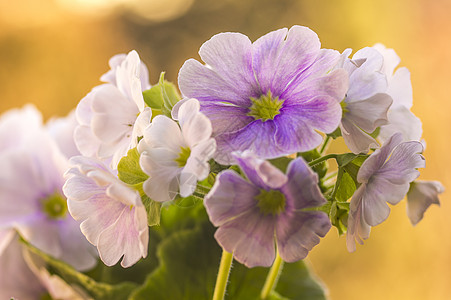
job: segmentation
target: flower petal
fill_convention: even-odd
[[[277,189],[282,187],[286,183],[288,179],[286,175],[274,166],[268,162],[259,158],[249,150],[242,152],[237,152],[233,153],[233,155],[241,169],[246,175],[249,180],[255,185],[261,189]]]
[[[237,216],[249,210],[257,204],[257,201],[253,198],[260,193],[258,188],[249,183],[233,171],[225,170],[220,173],[217,177],[214,185],[208,194],[205,196],[204,203],[211,222],[216,226],[221,226],[225,223],[232,220]]]
[[[438,195],[444,192],[444,186],[440,182],[436,181],[421,181],[419,180],[412,183],[410,187],[409,191],[407,195],[407,214],[412,224],[412,225],[416,225],[423,217],[426,210],[433,204],[441,205],[438,196]]]
[[[320,212],[295,212],[292,214],[287,214],[279,216],[276,226],[276,233],[278,250],[282,259],[287,262],[295,262],[306,257],[309,251],[320,242],[319,237],[324,237],[330,229],[331,225],[327,214]]]
[[[217,241],[226,251],[234,254],[234,258],[239,262],[250,268],[257,266],[270,267],[275,258],[275,249],[274,236],[276,217],[271,215],[263,216],[258,207],[254,208],[228,222],[223,225],[216,231],[215,236]]]

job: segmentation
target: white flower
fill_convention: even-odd
[[[111,266],[117,263],[124,256],[120,264],[124,267],[129,267],[134,264],[142,257],[147,257],[148,238],[147,213],[142,203],[139,192],[131,188],[117,178],[116,173],[97,159],[78,156],[69,160],[73,167],[66,173],[67,180],[63,188],[64,192],[68,199],[68,207],[71,214],[75,219],[81,221],[80,229],[88,240],[97,247],[101,259],[106,265]]]
[[[426,181],[418,180],[411,183],[409,191],[407,194],[407,214],[412,224],[412,225],[416,225],[422,219],[425,212],[429,207],[430,205],[435,204],[440,205],[438,195],[444,192],[444,186],[440,182],[436,181]]]
[[[10,144],[0,152],[0,191],[0,228],[14,228],[29,242],[34,246],[49,254],[70,264],[80,270],[87,270],[94,266],[97,261],[94,250],[82,234],[76,221],[71,218],[67,211],[66,200],[61,191],[64,182],[63,175],[68,166],[66,157],[62,154],[57,145],[51,138],[39,122],[40,114],[34,109],[29,107],[22,110],[9,112],[8,124],[1,123],[0,128],[22,122],[26,124],[30,122],[37,126],[30,128],[20,126],[12,128],[18,142]],[[4,137],[3,131],[0,135],[0,140],[5,141],[10,139],[8,131]],[[26,118],[34,120],[32,122]]]
[[[180,105],[177,116],[180,124],[180,128],[176,122],[165,116],[160,115],[155,117],[152,123],[146,130],[143,137],[138,146],[138,150],[141,155],[140,160],[141,169],[150,177],[145,182],[143,186],[144,191],[151,199],[161,202],[173,200],[178,191],[183,198],[192,194],[196,187],[197,181],[205,179],[209,173],[209,166],[208,161],[216,151],[216,142],[211,138],[212,128],[209,119],[199,111],[199,102],[195,99],[190,99]]]
[[[113,57],[110,62],[112,69],[101,78],[109,82],[96,87],[84,98],[79,103],[76,110],[76,115],[79,125],[75,131],[75,142],[82,155],[89,157],[97,157],[106,161],[111,161],[111,166],[116,167],[121,158],[126,155],[129,149],[136,147],[139,137],[143,135],[144,128],[151,122],[151,109],[145,105],[142,92],[149,88],[147,70],[141,61],[136,51],[131,51],[125,58],[121,56]]]
[[[364,239],[368,239],[371,226],[375,226],[381,223],[388,217],[390,210],[386,202],[394,205],[404,198],[409,189],[410,183],[420,175],[417,169],[425,166],[425,162],[421,153],[423,150],[421,143],[414,141],[406,142],[402,142],[402,135],[399,133],[393,136],[379,149],[372,153],[362,165],[357,175],[357,180],[360,184],[353,196],[351,200],[348,220],[347,241],[347,247],[350,252],[356,251],[355,240],[362,244]]]
[[[340,125],[341,132],[345,142],[349,149],[355,153],[367,153],[370,148],[379,148],[379,145],[375,139],[369,135],[380,126],[388,123],[387,116],[387,111],[392,103],[392,99],[387,93],[387,80],[385,75],[381,72],[383,65],[383,57],[376,50],[367,47],[360,50],[355,53],[352,59],[347,58],[351,54],[351,49],[345,50],[342,55],[342,60],[336,67],[343,68],[349,73],[349,88],[344,99],[343,116]]]
[[[403,134],[404,141],[418,141],[421,139],[422,131],[422,123],[410,110],[413,104],[412,89],[410,78],[410,72],[406,67],[396,68],[400,62],[400,59],[393,49],[387,49],[383,44],[377,44],[372,47],[384,56],[384,64],[381,71],[387,76],[388,88],[387,93],[392,97],[393,103],[388,113],[389,124],[381,127],[379,137],[383,143],[390,138],[394,133],[399,132]]]

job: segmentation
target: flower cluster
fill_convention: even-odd
[[[304,259],[334,225],[340,234],[347,234],[346,244],[349,251],[356,251],[356,245],[369,237],[370,229],[387,219],[390,209],[387,203],[395,205],[407,196],[408,217],[414,225],[419,222],[430,205],[439,204],[438,195],[445,190],[438,181],[416,181],[424,164],[421,121],[411,112],[412,94],[409,71],[405,68],[396,68],[400,60],[394,51],[379,44],[359,50],[350,58],[352,50],[339,51],[322,48],[317,35],[307,27],[294,26],[271,32],[252,42],[245,35],[237,33],[219,33],[203,44],[199,52],[202,62],[189,58],[181,68],[178,77],[180,91],[161,74],[159,82],[151,87],[147,68],[135,51],[114,56],[110,61],[110,70],[101,77],[103,84],[95,87],[81,100],[73,114],[63,120],[51,120],[44,126],[38,112],[32,107],[7,113],[0,120],[0,164],[0,261],[13,256],[29,276],[39,276],[41,284],[29,287],[31,291],[49,290],[50,274],[44,274],[42,263],[14,252],[20,247],[16,233],[34,247],[81,270],[90,269],[96,263],[95,246],[101,260],[109,267],[121,261],[122,267],[130,267],[147,256],[153,242],[149,236],[150,228],[159,225],[161,212],[187,198],[201,200],[210,221],[217,228],[214,237],[224,252],[249,268],[259,266],[280,268],[280,261],[295,262]],[[349,150],[345,153],[326,153],[329,142],[342,137]],[[0,280],[0,290],[13,294],[14,287],[6,280]],[[339,171],[327,172],[327,159],[335,159]],[[66,293],[76,293],[68,285]]]

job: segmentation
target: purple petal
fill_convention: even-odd
[[[205,198],[204,203],[211,222],[218,227],[256,206],[257,202],[253,197],[257,196],[260,192],[258,188],[249,183],[233,171],[227,170],[219,174],[213,187]]]
[[[380,170],[376,172],[378,177],[383,177],[393,183],[400,184],[409,183],[416,179],[419,175],[417,168],[425,168],[425,160],[421,153],[423,151],[423,147],[420,142],[412,141],[410,142],[404,142],[398,145],[393,151],[390,157]]]
[[[228,252],[233,252],[235,259],[249,268],[257,266],[269,267],[273,263],[275,256],[275,247],[274,240],[276,217],[271,215],[263,216],[258,207],[254,208],[228,222],[223,225],[216,231],[215,236],[218,243]]]
[[[229,133],[234,132],[243,128],[255,120],[253,117],[247,115],[250,109],[237,106],[221,104],[222,103],[201,103],[201,112],[205,114],[210,120],[213,128],[213,135],[217,136],[223,133]]]
[[[260,38],[252,45],[253,57],[253,65],[255,73],[262,90],[263,94],[267,93],[270,89],[273,95],[280,95],[289,83],[300,73],[312,65],[319,53],[320,47],[320,43],[316,33],[306,27],[298,26],[293,26],[287,33],[287,29],[282,29],[271,32]]]
[[[290,83],[288,87],[280,96],[280,98],[285,100],[285,105],[294,105],[298,104],[303,105],[312,99],[320,96],[328,101],[335,101],[339,103],[343,100],[348,89],[348,73],[343,69],[337,69],[327,74],[324,74],[320,77],[313,77],[300,76]]]
[[[251,123],[241,130],[231,133],[225,133],[216,137],[217,147],[217,151],[215,155],[215,160],[222,164],[232,164],[234,160],[231,153],[235,151],[241,151],[248,150],[253,152],[261,158],[273,158],[289,154],[291,154],[276,146],[274,139],[275,133],[275,129],[274,122],[270,121],[264,122],[258,120]]]
[[[392,136],[380,149],[378,149],[368,157],[362,165],[358,173],[357,178],[358,182],[363,183],[368,181],[370,177],[380,169],[387,160],[395,147],[402,142],[402,134],[398,133]]]
[[[433,204],[441,205],[438,196],[438,195],[444,192],[444,187],[440,182],[436,181],[421,181],[419,180],[412,183],[409,191],[407,195],[407,213],[412,225],[416,225],[423,217],[426,210]]]
[[[308,166],[302,158],[298,158],[290,162],[287,170],[288,182],[283,187],[281,191],[285,195],[296,210],[312,207],[319,207],[327,202],[320,190],[318,186],[318,176]]]
[[[232,153],[237,162],[240,167],[246,175],[249,180],[255,185],[261,189],[277,189],[283,186],[288,180],[287,176],[278,169],[272,165],[268,162],[259,158],[249,150],[244,152],[238,152]]]
[[[371,227],[367,224],[363,218],[362,199],[362,195],[365,190],[365,184],[362,184],[356,191],[353,196],[350,203],[350,209],[348,217],[347,226],[347,241],[346,239],[347,248],[349,252],[354,252],[356,249],[355,240],[360,244],[363,244],[363,240],[368,238],[370,233]]]
[[[276,226],[276,233],[278,250],[282,259],[287,262],[294,262],[305,258],[311,249],[320,242],[319,236],[324,237],[330,229],[331,225],[327,214],[320,212],[295,212],[291,214],[283,214],[279,216]]]

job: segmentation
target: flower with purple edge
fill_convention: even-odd
[[[331,71],[339,58],[339,52],[320,48],[320,43],[316,34],[306,27],[294,26],[289,30],[285,28],[271,32],[252,43],[247,36],[237,33],[221,33],[214,36],[200,47],[199,53],[205,65],[194,59],[187,60],[179,71],[179,86],[184,96],[198,99],[201,105],[201,111],[212,121],[213,135],[217,143],[217,152],[214,159],[223,164],[230,164],[233,160],[231,153],[235,151],[251,150],[262,158],[272,158],[301,151],[311,150],[322,142],[322,137],[317,131],[330,133],[338,127],[342,113],[339,103],[344,97],[348,84],[348,77],[346,71],[339,69]]]
[[[421,168],[425,167],[425,161],[422,155],[423,147],[421,143],[416,141],[402,142],[403,138],[401,133],[397,133],[390,138],[384,145],[369,156],[361,166],[357,175],[357,180],[360,185],[351,199],[348,219],[347,238],[347,245],[348,251],[352,252],[356,250],[355,240],[363,245],[363,240],[369,237],[371,226],[375,226],[381,223],[389,216],[390,209],[387,203],[395,205],[405,197],[409,189],[410,183],[416,179],[419,175],[417,168]]]
[[[440,205],[438,195],[444,192],[445,188],[440,182],[436,181],[430,181],[416,180],[410,184],[410,188],[407,194],[407,214],[412,225],[416,225],[423,217],[426,210],[433,204]]]
[[[356,52],[351,60],[347,57],[351,54],[351,49],[345,50],[342,55],[342,61],[336,66],[346,70],[349,74],[349,88],[342,103],[343,107],[343,116],[340,125],[341,132],[345,142],[349,149],[354,153],[367,153],[370,148],[379,148],[379,144],[370,134],[380,126],[388,124],[387,112],[393,101],[391,97],[387,94],[387,79],[384,73],[381,72],[384,62],[383,57],[377,50],[367,47]]]
[[[72,168],[67,171],[66,176],[67,180],[63,188],[64,193],[68,199],[68,208],[71,215],[77,220],[81,221],[80,228],[90,243],[97,247],[101,259],[106,265],[111,266],[117,263],[123,257],[121,263],[122,267],[129,267],[136,263],[140,258],[147,256],[148,238],[147,214],[138,191],[131,188],[126,184],[118,179],[114,171],[97,159],[78,156],[71,158]]]
[[[81,100],[76,109],[76,117],[79,124],[74,132],[74,140],[81,154],[88,157],[96,157],[111,162],[111,167],[116,167],[121,158],[126,155],[128,150],[137,146],[138,137],[142,136],[145,127],[150,123],[152,114],[151,109],[145,106],[142,92],[150,87],[148,83],[148,74],[147,69],[140,59],[137,51],[132,51],[127,55],[114,56],[110,61],[112,69],[101,77],[108,83],[93,88],[91,92]]]
[[[218,228],[214,236],[219,244],[228,252],[232,252],[236,260],[249,267],[262,266],[271,266],[276,256],[275,242],[281,258],[288,262],[294,262],[306,257],[308,253],[330,229],[331,225],[326,213],[308,209],[324,205],[326,201],[318,187],[318,177],[307,165],[302,158],[295,159],[289,164],[286,175],[268,162],[257,157],[248,150],[242,153],[235,152],[234,157],[249,180],[246,180],[236,173],[230,170],[225,170],[219,174],[211,191],[206,195],[204,203],[211,222]]]

